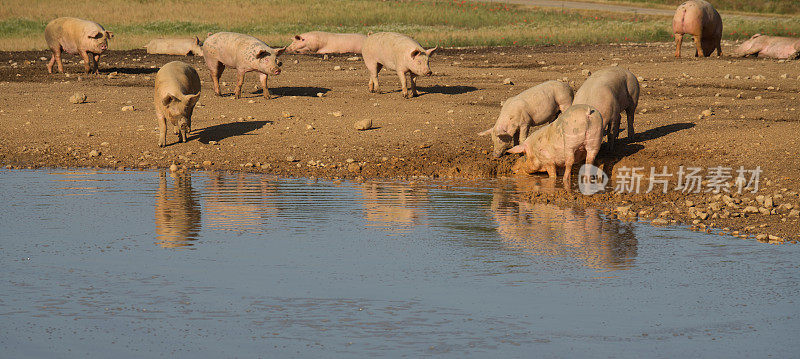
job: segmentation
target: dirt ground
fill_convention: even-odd
[[[124,169],[178,166],[180,171],[195,168],[323,178],[471,179],[513,176],[511,168],[518,155],[491,158],[491,139],[475,135],[492,126],[500,110],[501,101],[545,80],[562,79],[577,90],[586,77],[585,72],[615,65],[626,67],[639,77],[642,88],[635,124],[637,136],[629,140],[623,131],[621,144],[614,152],[604,146],[599,162],[613,180],[629,167],[642,167],[645,178],[640,192],[645,192],[650,168],[666,166],[673,175],[668,193],[619,193],[612,191],[586,197],[574,190],[553,189],[545,174],[532,178],[518,175],[520,186],[535,201],[575,203],[600,206],[622,219],[651,221],[655,224],[683,224],[697,230],[718,232],[772,243],[795,242],[799,238],[797,213],[800,184],[800,125],[798,97],[800,72],[797,62],[729,57],[696,59],[688,45],[681,59],[674,59],[671,43],[460,49],[446,49],[432,57],[433,76],[418,78],[420,97],[402,99],[396,74],[385,70],[380,75],[382,94],[367,93],[368,75],[362,61],[343,56],[284,55],[283,73],[268,80],[274,98],[266,101],[256,89],[257,75],[247,74],[242,100],[232,98],[235,69],[224,72],[223,97],[213,95],[209,72],[200,57],[148,55],[142,51],[112,51],[101,59],[101,76],[82,75],[78,56],[65,55],[67,74],[47,75],[44,58],[47,52],[0,52],[0,164],[8,168],[65,167],[98,167]],[[159,149],[152,96],[155,73],[160,66],[176,59],[193,64],[203,78],[203,92],[193,118],[193,130],[187,143],[175,143],[177,136],[168,133],[168,147]],[[686,194],[676,190],[678,166],[707,168],[717,166],[737,168],[761,169],[759,193],[720,193],[706,192]],[[354,130],[354,122],[371,118],[375,128],[365,131]],[[78,91],[87,94],[87,103],[72,104],[68,98]],[[730,55],[733,44],[724,44],[723,51]],[[134,111],[121,110],[132,104]]]

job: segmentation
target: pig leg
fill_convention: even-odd
[[[547,171],[548,175],[549,178],[554,179],[557,177],[557,170],[555,164],[550,164],[545,166],[545,170]]]
[[[565,167],[563,180],[564,188],[569,190],[571,187],[571,181],[570,183],[572,168],[575,161],[575,150],[573,149],[565,148]]]
[[[91,61],[90,56],[87,51],[86,53],[85,51],[80,53],[84,61],[84,66],[86,75],[91,73]]]
[[[627,129],[628,133],[627,134],[627,138],[631,140],[632,140],[635,135],[634,124],[634,122],[635,108],[632,106],[626,109]]]
[[[615,149],[616,140],[618,136],[621,119],[621,115],[618,113],[612,117],[609,126],[607,136],[608,142],[611,149]]]
[[[97,54],[93,56],[94,64],[94,70],[96,74],[99,74],[99,60],[100,56],[101,55]]]
[[[683,34],[680,34],[676,33],[675,35],[674,33],[675,42],[676,46],[675,57],[678,58],[680,57],[682,41],[683,39]]]
[[[245,72],[246,71],[238,70],[237,73],[237,83],[235,91],[235,98],[238,99],[241,97],[241,92],[244,80]]]
[[[369,92],[374,93],[379,93],[378,74],[382,68],[382,64],[375,62],[367,62],[366,65],[370,73],[369,88]]]
[[[702,43],[701,38],[702,40],[702,34],[700,34],[693,37],[696,50],[695,57],[704,56],[705,58],[704,52],[702,48]]]
[[[717,53],[718,57],[721,57],[722,55],[721,42],[721,35],[719,38],[715,39]]]
[[[53,50],[52,56],[50,60],[47,65],[47,67],[48,73],[52,74],[52,70],[54,65],[56,61],[55,50]]]
[[[213,89],[217,96],[221,96],[220,88],[219,85],[219,81],[225,68],[224,64],[218,61],[212,64],[207,63],[209,69],[211,73]]]
[[[409,75],[410,79],[409,83],[411,88],[411,96],[413,97],[417,97],[418,95],[416,85],[416,75],[414,75],[413,73]]]
[[[96,63],[94,55],[90,53],[88,53],[89,65],[89,72],[93,74],[98,74],[97,67],[97,63]]]
[[[529,132],[529,125],[527,124],[522,124],[519,129],[519,133],[518,138],[519,144],[523,143],[528,136]]]
[[[165,116],[160,113],[157,112],[157,117],[159,129],[159,147],[165,147],[166,145],[166,129],[167,127],[166,120]]]
[[[270,99],[271,95],[267,86],[268,75],[262,73],[259,78],[261,86],[263,91],[263,95],[265,99]]]
[[[398,69],[397,74],[400,80],[401,90],[403,97],[408,98],[410,98],[409,93],[407,86],[407,80],[405,72],[402,72]]]

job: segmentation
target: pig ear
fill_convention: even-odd
[[[524,153],[525,151],[523,144],[520,144],[509,149],[507,152],[512,153]]]
[[[173,101],[177,101],[177,98],[172,95],[167,95],[162,99],[162,103],[165,107],[170,105]]]
[[[425,50],[425,51],[428,56],[431,56],[434,52],[438,50],[438,46],[427,50]]]
[[[201,40],[200,42],[199,37],[195,36],[195,38],[194,36],[196,44],[200,45],[201,44]]]
[[[200,95],[200,93],[192,95],[187,95],[183,98],[187,101],[190,102],[195,102],[199,99]]]
[[[92,31],[88,33],[88,37],[90,38],[94,38],[96,39],[101,37],[102,35],[103,34],[99,31]]]
[[[295,35],[294,38],[296,40],[301,41],[304,39],[301,36],[297,35]]]
[[[286,48],[287,47],[283,47],[281,48],[275,49],[275,56],[278,56],[285,52]]]
[[[106,31],[106,34],[109,39],[113,38],[114,37],[114,33],[109,31]]]
[[[489,129],[482,132],[478,133],[479,136],[483,136],[490,135],[492,132],[494,128],[494,127],[490,128]]]
[[[420,53],[420,51],[415,49],[411,53],[411,57],[413,58],[417,57]]]
[[[261,59],[270,55],[270,53],[266,50],[260,50],[256,55],[255,57],[258,59]]]

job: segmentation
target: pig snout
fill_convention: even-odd
[[[433,73],[430,69],[424,74],[427,76],[431,76]]]

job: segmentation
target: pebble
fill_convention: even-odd
[[[307,131],[308,130],[314,130],[314,127],[312,125],[308,124],[306,126]]]
[[[172,172],[176,172],[178,170],[178,166],[174,163],[170,165],[169,170]]]
[[[333,70],[336,71],[338,71],[342,69],[342,67],[337,65],[338,66],[334,66]]]
[[[289,118],[294,117],[288,112],[283,112],[282,115],[283,118]]]
[[[292,62],[295,64],[298,64],[299,62],[300,61],[296,59]]]
[[[359,121],[358,121],[354,124],[354,128],[357,130],[362,131],[371,129],[373,124],[371,119],[364,119]]]
[[[106,147],[108,147],[110,144],[107,142],[103,142],[99,145]]]
[[[87,99],[87,97],[84,93],[80,92],[75,92],[69,99],[70,102],[74,104],[78,104],[85,103]]]
[[[128,111],[133,111],[135,110],[133,105],[126,105],[121,108],[121,111],[125,112]]]
[[[341,117],[342,115],[343,114],[339,111],[335,111],[330,114],[334,116],[335,117]]]
[[[352,163],[356,161],[352,158],[349,158],[344,162],[348,163]]]
[[[788,213],[788,217],[800,217],[800,210],[794,209]]]
[[[350,163],[347,167],[348,171],[351,172],[358,172],[362,169],[361,168],[360,164],[356,163]]]
[[[350,57],[346,59],[349,61],[359,61],[361,58],[357,56],[353,56],[355,57]]]
[[[652,221],[651,220],[651,224],[656,225],[665,225],[669,224],[669,221],[665,219],[661,218],[657,218]]]
[[[710,109],[706,109],[701,112],[701,118],[704,117],[709,117],[713,115],[713,113]]]
[[[202,165],[206,167],[213,165],[213,162],[209,160],[204,160],[206,161],[203,161]]]
[[[743,209],[743,213],[758,213],[759,211],[759,209],[757,207],[753,206],[747,206]]]
[[[782,79],[786,79],[790,76],[786,73],[783,74],[779,77]]]
[[[100,155],[100,152],[96,150],[93,150],[89,152],[89,157],[96,157]]]
[[[514,84],[510,78],[505,78],[502,83],[505,85],[514,85]]]
[[[588,76],[587,77],[591,75],[593,73],[590,71],[591,70],[585,69],[580,73],[584,76]]]
[[[320,98],[325,96],[325,94],[321,92],[319,92],[315,95],[318,97],[320,97]]]
[[[208,144],[212,145],[216,145],[219,143],[216,141],[212,140],[208,142],[210,143]]]
[[[774,201],[772,197],[770,196],[768,196],[764,198],[764,204],[763,202],[764,207],[770,209],[774,207]]]
[[[292,156],[287,156],[286,159],[287,162],[296,162],[297,160]]]

